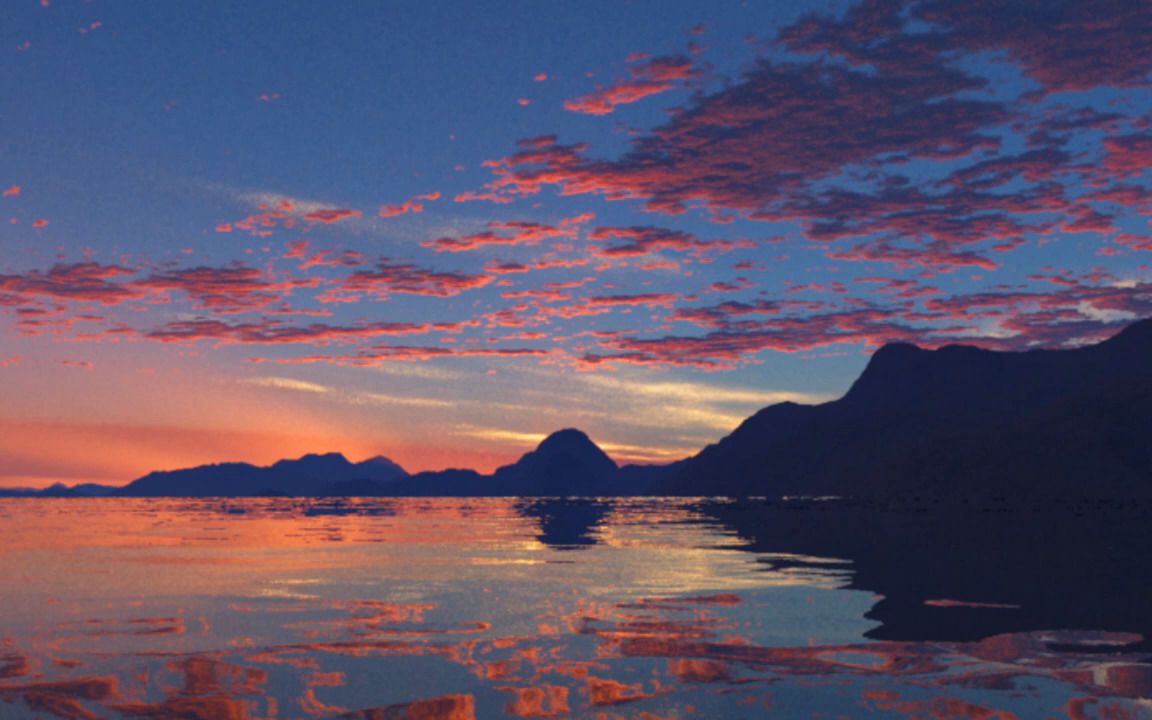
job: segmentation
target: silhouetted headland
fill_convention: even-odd
[[[785,402],[765,408],[741,424],[733,433],[690,459],[663,489],[670,494],[744,496],[884,496],[922,494],[937,497],[982,495],[1005,496],[1152,496],[1152,320],[1143,320],[1099,344],[1076,349],[997,352],[956,345],[928,351],[906,343],[882,346],[844,398],[812,407]]]
[[[888,344],[877,351],[844,398],[818,405],[776,404],[758,411],[728,436],[694,456],[668,465],[618,465],[581,431],[569,428],[550,435],[534,450],[488,476],[466,468],[410,474],[384,457],[353,464],[337,452],[281,461],[267,468],[232,462],[150,474],[116,490],[101,486],[54,487],[38,495],[202,496],[621,496],[654,495],[764,497],[800,496],[969,498],[974,497],[1152,497],[1152,320],[1142,320],[1100,344],[1068,350],[992,351],[954,344],[930,351],[910,344]]]
[[[339,453],[308,454],[296,460],[282,460],[268,467],[259,467],[244,463],[222,463],[181,470],[152,472],[113,494],[128,496],[322,496],[363,494],[383,484],[407,477],[408,472],[382,455],[359,463],[352,463]]]

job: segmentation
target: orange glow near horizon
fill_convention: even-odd
[[[0,477],[0,487],[45,487],[58,482],[70,484],[91,482],[122,485],[155,470],[170,470],[222,462],[245,462],[261,466],[311,453],[340,452],[354,462],[383,454],[412,472],[466,466],[485,472],[515,460],[518,448],[510,447],[505,451],[476,448],[389,442],[382,438],[343,434],[327,429],[312,433],[241,431],[187,427],[29,421],[0,418],[0,454],[9,459]]]

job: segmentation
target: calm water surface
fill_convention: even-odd
[[[515,717],[668,718],[1129,718],[1152,717],[1152,680],[1138,627],[1084,627],[1076,615],[1026,613],[1036,600],[990,582],[987,597],[977,588],[963,597],[897,597],[879,581],[869,588],[865,555],[828,556],[760,538],[747,523],[774,525],[771,517],[734,519],[726,505],[675,500],[529,501],[458,499],[364,500],[35,500],[0,500],[0,718],[419,718],[423,720]],[[908,611],[884,611],[893,601]]]

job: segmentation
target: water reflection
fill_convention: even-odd
[[[516,508],[519,513],[538,522],[540,530],[536,538],[541,542],[556,549],[578,549],[583,546],[592,545],[599,542],[595,531],[612,509],[614,502],[607,500],[576,498],[547,498],[527,500],[517,503]]]
[[[1140,541],[1137,516],[1084,526],[1068,521],[1044,533],[1038,519],[1011,531],[912,510],[881,515],[856,508],[636,500],[324,500],[259,499],[240,501],[10,501],[0,508],[0,718],[269,718],[640,718],[802,716],[977,718],[1137,718],[1152,713],[1152,670],[1143,651],[1144,606],[1104,616],[1138,595],[1140,577],[1109,577],[1141,570],[1141,550],[1122,554],[1119,540]],[[1074,554],[1041,563],[1033,553],[1046,544],[1051,552]],[[1095,587],[1046,596],[1082,580]],[[1066,574],[1087,556],[1097,564]],[[997,549],[1014,538],[1025,547]]]
[[[1110,630],[1152,637],[1152,609],[1148,605],[1148,578],[1152,576],[1152,504],[1117,501],[1102,503],[1095,501],[1050,502],[1019,506],[988,502],[957,507],[909,504],[896,507],[833,502],[753,503],[704,503],[702,511],[733,529],[746,542],[745,549],[752,553],[787,552],[849,559],[853,570],[847,587],[874,592],[882,596],[867,615],[881,624],[868,633],[870,638],[902,640],[977,640],[999,634],[1054,629]]]

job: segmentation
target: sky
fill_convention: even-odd
[[[1093,343],[1152,313],[1152,45],[1152,4],[1135,0],[854,2],[145,3],[96,0],[10,0],[0,5],[0,487],[91,481],[121,484],[152,470],[231,460],[265,463],[310,452],[340,451],[354,461],[382,453],[412,470],[506,465],[557,428],[580,427],[619,462],[664,462],[695,453],[762,406],[782,401],[822,402],[842,395],[879,345],[897,340],[933,347],[960,342],[1003,351]]]

